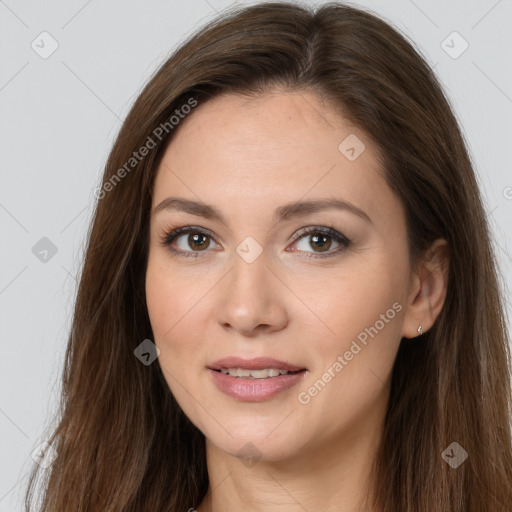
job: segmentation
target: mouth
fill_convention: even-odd
[[[254,402],[267,400],[291,388],[301,381],[308,372],[307,368],[270,358],[243,359],[236,357],[222,359],[209,366],[208,369],[217,388],[225,394],[239,401]]]
[[[250,376],[245,373],[241,375],[228,372],[235,370],[255,372],[259,370],[272,371],[273,376],[278,376],[275,371],[291,373],[307,370],[307,368],[280,360],[268,357],[260,357],[249,359],[233,356],[229,356],[218,360],[207,368],[225,373],[225,369],[231,376]],[[255,378],[259,378],[255,374]],[[269,375],[264,376],[268,377]]]
[[[305,369],[295,371],[291,371],[274,368],[268,368],[256,370],[252,370],[238,367],[239,368],[222,368],[218,370],[212,370],[214,371],[240,379],[245,379],[249,380],[273,378],[279,377],[283,375],[292,375],[300,373],[306,371]]]

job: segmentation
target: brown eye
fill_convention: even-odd
[[[311,235],[310,242],[311,247],[316,250],[318,248],[322,252],[329,249],[331,245],[332,241],[331,242],[330,237],[322,234],[320,235]]]
[[[186,226],[175,229],[164,235],[161,244],[169,249],[173,253],[180,256],[189,257],[187,256],[198,257],[200,252],[205,252],[212,247],[211,246],[214,241],[212,236],[201,229],[190,226]]]
[[[298,250],[302,251],[311,252],[311,248],[315,252],[320,253],[328,251],[332,248],[336,249],[340,243],[333,240],[332,236],[322,233],[315,233],[313,234],[307,234],[298,239],[295,245]],[[339,244],[333,246],[334,244]]]
[[[203,250],[208,248],[209,243],[208,236],[202,233],[197,233],[193,234],[189,234],[186,240],[186,245],[192,249]],[[181,237],[177,237],[178,240]]]
[[[333,228],[317,227],[308,227],[301,230],[294,235],[294,251],[303,252],[310,258],[319,258],[332,256],[342,251],[351,244],[350,240]]]

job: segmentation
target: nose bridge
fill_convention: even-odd
[[[282,295],[279,289],[280,283],[268,266],[270,262],[263,251],[254,258],[244,257],[251,252],[239,252],[245,247],[241,244],[233,258],[233,267],[226,277],[224,285],[217,298],[216,315],[217,322],[225,327],[230,326],[234,329],[249,333],[261,325],[265,325],[272,330],[281,328],[287,322],[285,306],[282,302]]]

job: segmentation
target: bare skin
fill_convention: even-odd
[[[370,486],[370,468],[379,443],[388,400],[391,371],[401,338],[415,338],[421,322],[424,333],[432,326],[442,307],[446,292],[446,245],[437,240],[429,257],[414,273],[409,262],[404,210],[384,180],[375,149],[367,136],[313,94],[278,91],[253,99],[224,95],[200,105],[182,122],[159,167],[154,186],[153,209],[169,196],[203,202],[221,211],[225,222],[174,209],[162,209],[151,216],[149,257],[146,278],[147,304],[156,345],[161,351],[158,360],[170,389],[186,414],[206,437],[210,487],[202,504],[190,503],[200,512],[222,512],[240,510],[263,512],[325,511],[352,512],[367,510],[362,504]],[[214,384],[210,364],[227,355],[248,359],[265,355],[306,369],[299,383],[269,399],[253,402],[229,397]],[[275,221],[274,210],[291,202],[334,198],[345,201],[364,211],[370,221],[345,209],[330,208]],[[337,146],[353,133],[366,147],[352,162]],[[178,234],[169,247],[160,244],[170,230],[189,225],[199,229],[191,233]],[[350,241],[348,246],[317,230],[302,235],[304,227],[336,230]],[[236,250],[240,245],[254,255],[259,246],[261,253],[250,263]],[[258,245],[242,245],[251,236]],[[192,257],[175,255],[170,248]]]

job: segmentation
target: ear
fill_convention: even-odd
[[[443,306],[446,295],[449,271],[449,253],[447,241],[443,239],[437,239],[428,250],[411,277],[411,281],[402,329],[402,337],[413,338],[419,336],[418,329],[421,323],[423,333],[429,330],[433,325]]]

